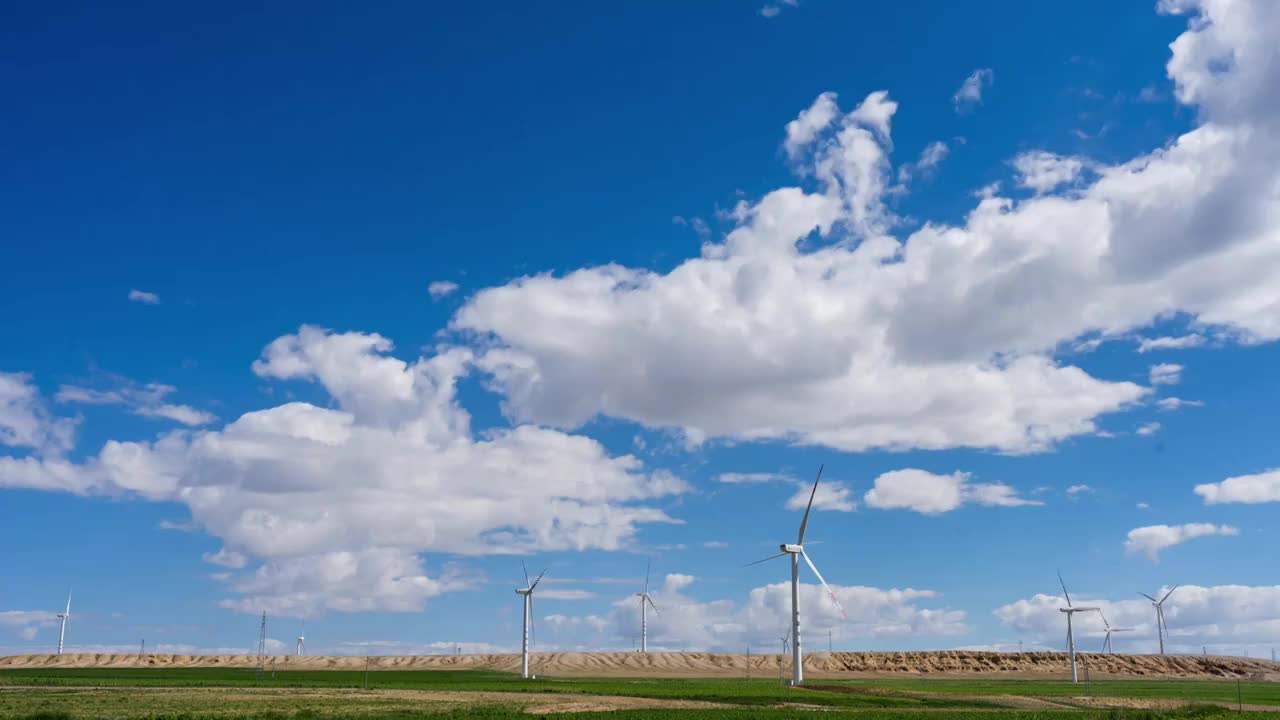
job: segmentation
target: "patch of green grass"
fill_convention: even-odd
[[[790,690],[773,679],[744,679],[556,678],[521,679],[514,674],[486,671],[408,671],[386,670],[369,672],[369,688],[493,692],[523,692],[621,696],[705,701],[739,705],[771,705],[792,701],[832,707],[885,708],[936,707],[984,707],[987,703],[966,699],[927,699],[813,690]],[[360,688],[364,681],[364,671],[286,671],[257,681],[254,669],[220,668],[116,668],[48,669],[0,670],[0,687],[16,685],[52,687],[176,687],[279,688]]]
[[[1280,705],[1280,683],[1260,681],[1242,681],[1238,687],[1235,680],[1104,680],[1075,684],[1063,681],[985,679],[975,680],[908,678],[820,681],[826,684],[836,684],[856,688],[883,688],[963,695],[1008,695],[1054,697],[1076,696],[1144,698],[1207,702],[1237,702],[1237,690],[1244,704]]]
[[[456,706],[436,712],[417,710],[402,710],[387,712],[318,712],[311,710],[295,712],[263,712],[226,714],[222,718],[240,720],[530,720],[521,708],[508,705],[476,705],[462,707]],[[795,708],[732,708],[728,709],[645,709],[558,714],[554,716],[566,720],[792,720],[798,715]],[[1206,720],[1216,717],[1261,720],[1272,716],[1262,713],[1231,713],[1215,706],[1167,711],[1127,711],[1118,714],[1113,711],[1009,711],[997,713],[999,720]],[[821,720],[946,720],[959,717],[973,717],[969,711],[859,711],[832,710],[822,713]],[[82,720],[86,715],[63,712],[36,712],[11,716],[15,720]],[[186,713],[162,713],[131,716],[153,720],[205,720],[205,716]]]

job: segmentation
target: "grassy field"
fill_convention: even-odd
[[[540,679],[524,681],[509,673],[482,671],[377,671],[369,673],[369,689],[387,690],[463,691],[481,693],[534,693],[600,695],[712,702],[740,705],[769,705],[796,700],[802,692],[804,704],[838,707],[877,708],[944,707],[984,707],[990,704],[970,699],[925,699],[853,692],[794,691],[780,685],[777,680],[604,678]],[[288,671],[258,681],[253,669],[215,668],[127,669],[73,669],[0,670],[0,689],[7,685],[56,687],[251,688],[361,688],[366,680],[363,671]]]
[[[825,685],[839,685],[851,688],[882,688],[920,692],[953,694],[962,697],[968,695],[1009,695],[1043,697],[1087,696],[1096,697],[1118,697],[1236,703],[1238,698],[1245,704],[1280,706],[1280,682],[1243,681],[1239,685],[1233,680],[1106,680],[1074,684],[1064,681],[1018,680],[970,680],[894,678],[892,679],[815,681]]]
[[[607,715],[609,719],[712,720],[794,717],[800,708],[824,709],[823,720],[855,715],[862,720],[998,716],[998,720],[1153,720],[1210,717],[1228,712],[1222,707],[1092,709],[1076,706],[1080,695],[1202,702],[1235,702],[1235,683],[1204,681],[1104,681],[1080,687],[1058,682],[888,679],[864,680],[813,680],[821,687],[790,691],[772,678],[747,681],[738,679],[552,678],[524,681],[508,673],[476,671],[370,671],[367,691],[362,671],[288,671],[258,681],[252,669],[212,668],[96,669],[18,669],[0,670],[0,717],[45,720],[96,718],[247,718],[257,720],[391,720],[395,718],[528,718],[526,711],[554,714],[573,710],[575,720]],[[1280,706],[1280,683],[1246,683],[1241,686],[1245,704]]]

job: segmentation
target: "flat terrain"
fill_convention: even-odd
[[[806,689],[787,689],[773,676],[746,678],[548,678],[526,681],[511,673],[492,671],[371,670],[366,681],[364,670],[280,670],[259,677],[253,668],[65,668],[29,667],[0,669],[0,717],[51,720],[62,718],[254,718],[265,720],[324,718],[517,718],[537,715],[573,713],[576,720],[607,712],[610,719],[724,720],[794,717],[798,711],[823,711],[823,720],[855,714],[863,720],[984,716],[982,720],[1073,720],[1120,717],[1143,720],[1213,717],[1243,707],[1245,716],[1274,717],[1280,712],[1280,683],[1254,680],[1100,680],[1078,685],[1056,680],[872,678],[814,680]]]

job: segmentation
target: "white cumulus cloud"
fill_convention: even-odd
[[[231,574],[227,585],[240,596],[225,600],[224,606],[249,612],[308,615],[330,610],[415,610],[429,597],[470,586],[464,572],[428,576],[421,553],[488,554],[537,550],[618,549],[628,546],[641,524],[675,522],[651,501],[685,491],[685,484],[665,471],[646,472],[633,456],[610,456],[596,440],[533,426],[494,430],[477,439],[470,431],[468,413],[455,401],[455,385],[471,365],[471,352],[457,347],[408,362],[390,355],[391,343],[382,336],[305,327],[268,345],[253,369],[260,377],[316,383],[332,398],[333,409],[297,402],[247,413],[219,430],[166,432],[153,442],[108,441],[97,455],[75,464],[54,456],[0,457],[0,487],[25,487],[85,494],[126,495],[186,505],[195,524],[224,542],[223,558],[243,555],[262,564]]]
[[[937,514],[949,512],[967,504],[986,506],[1036,506],[1044,503],[1020,498],[1013,487],[996,483],[970,483],[970,473],[936,474],[917,469],[904,469],[885,473],[876,478],[873,488],[865,494],[864,501],[868,507],[883,509],[905,509],[924,514]]]
[[[957,112],[963,112],[982,102],[984,91],[994,83],[994,72],[989,68],[981,68],[973,71],[963,82],[952,97]]]
[[[1194,489],[1195,493],[1203,498],[1206,504],[1217,504],[1234,503],[1255,504],[1273,502],[1280,502],[1280,469],[1271,469],[1260,473],[1230,477],[1220,482],[1197,485]]]
[[[1180,525],[1156,525],[1137,528],[1129,531],[1125,544],[1125,551],[1132,554],[1143,554],[1153,561],[1158,560],[1160,553],[1169,548],[1197,538],[1215,536],[1234,536],[1239,534],[1239,530],[1232,526],[1207,523],[1191,523]]]

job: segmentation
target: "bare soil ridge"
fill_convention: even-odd
[[[1004,653],[969,651],[938,651],[934,652],[855,652],[813,653],[805,657],[806,674],[812,677],[930,676],[1008,678],[1059,678],[1070,671],[1066,653]],[[779,656],[689,652],[600,652],[532,653],[530,666],[539,675],[596,677],[619,676],[646,677],[735,677],[750,673],[764,677],[779,674]],[[1260,680],[1280,680],[1280,664],[1261,659],[1192,655],[1109,655],[1081,654],[1093,677],[1242,678]],[[0,668],[256,667],[257,657],[250,655],[90,654],[88,653],[0,656]],[[369,656],[369,667],[374,670],[434,670],[463,669],[519,671],[518,654],[476,654],[444,656]],[[266,661],[277,670],[363,670],[366,656],[269,656]],[[783,671],[789,673],[789,658],[784,660]]]

